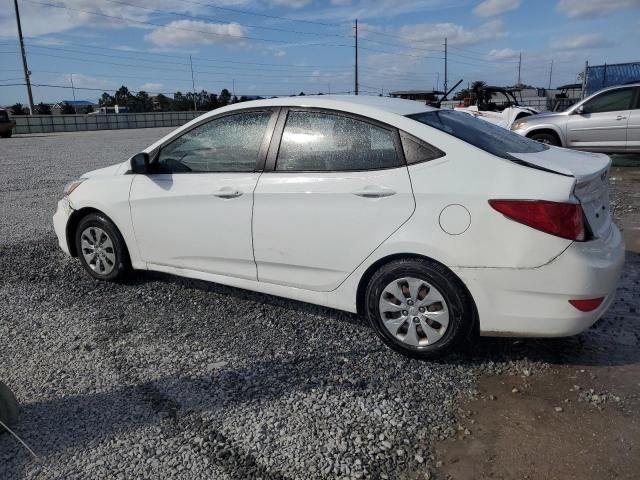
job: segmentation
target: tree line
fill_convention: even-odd
[[[132,112],[169,111],[184,111],[196,109],[200,111],[208,111],[231,104],[248,100],[247,96],[236,97],[227,88],[221,90],[220,94],[210,93],[205,90],[195,93],[191,92],[183,93],[179,91],[175,92],[172,98],[161,93],[153,97],[144,91],[138,91],[135,95],[125,86],[121,86],[114,95],[104,92],[97,103],[101,107],[126,106]]]
[[[172,97],[162,94],[151,96],[147,91],[139,91],[134,94],[124,84],[112,95],[104,91],[98,101],[98,107],[112,107],[116,105],[127,107],[130,112],[177,111],[186,111],[194,109],[194,98],[197,111],[208,111],[231,104],[251,100],[259,97],[235,96],[226,87],[218,94],[210,93],[205,90],[196,93],[190,92],[183,93],[179,91],[175,92]],[[35,106],[35,115],[52,115],[52,105],[42,102]],[[19,102],[9,107],[12,115],[28,115],[28,109]],[[71,103],[61,102],[59,108],[61,114],[73,114],[78,112]],[[92,106],[81,106],[82,111],[86,113],[94,111]],[[304,91],[299,93],[304,96]]]

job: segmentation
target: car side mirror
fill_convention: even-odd
[[[574,113],[580,115],[588,113],[584,106],[585,105],[579,105],[574,111]]]
[[[145,152],[142,152],[135,155],[130,159],[130,163],[131,171],[137,174],[144,174],[148,173],[149,169],[149,165],[150,159],[149,154]]]

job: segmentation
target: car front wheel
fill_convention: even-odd
[[[130,271],[128,254],[124,240],[115,225],[101,214],[93,213],[81,219],[77,226],[75,239],[78,256],[83,266],[90,275],[99,280],[114,281],[122,279]]]
[[[366,291],[366,314],[371,325],[383,342],[393,349],[407,356],[424,359],[440,356],[451,351],[468,337],[472,330],[474,319],[474,311],[470,296],[461,281],[443,265],[424,259],[401,259],[389,263],[380,268],[371,278]]]
[[[557,138],[553,134],[545,133],[538,133],[530,136],[531,139],[539,142],[545,144],[555,146],[560,146],[560,143]]]

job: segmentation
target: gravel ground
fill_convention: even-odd
[[[457,400],[474,396],[478,375],[546,369],[557,353],[588,342],[612,321],[605,319],[591,332],[572,340],[549,341],[478,340],[474,347],[436,363],[405,359],[384,347],[361,318],[345,313],[222,286],[150,273],[139,273],[124,285],[93,282],[76,260],[65,257],[58,248],[50,218],[64,183],[89,170],[119,162],[168,132],[166,128],[15,137],[0,143],[0,273],[0,378],[14,390],[21,405],[17,431],[40,457],[34,461],[8,434],[0,435],[0,478],[214,478],[218,479],[429,478],[435,470],[432,442],[455,435]]]

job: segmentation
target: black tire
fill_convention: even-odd
[[[4,383],[0,382],[0,420],[8,426],[14,424],[18,418],[18,405],[15,397],[9,388]],[[0,427],[0,433],[5,430]]]
[[[549,145],[556,146],[560,146],[560,143],[555,135],[548,133],[533,133],[529,138],[536,141]]]
[[[441,264],[426,259],[408,258],[396,260],[384,265],[373,275],[368,284],[365,295],[365,313],[371,326],[386,345],[405,356],[421,359],[429,359],[445,355],[461,345],[470,335],[473,329],[475,318],[475,308],[469,293],[458,277]],[[449,314],[449,322],[441,338],[432,344],[417,346],[408,345],[397,338],[385,326],[381,317],[380,306],[380,299],[386,287],[391,283],[404,277],[412,277],[427,282],[436,289],[445,301]],[[407,320],[411,326],[411,313]]]
[[[7,130],[9,131],[6,131],[1,134],[0,135],[3,138],[10,138],[12,135],[12,130]]]
[[[98,213],[91,213],[79,220],[75,233],[75,239],[76,251],[81,263],[87,272],[93,277],[99,280],[110,281],[118,281],[124,279],[131,269],[129,254],[123,238],[116,226],[102,214]],[[94,232],[98,229],[103,231],[111,241],[112,248],[106,247],[103,252],[102,265],[106,267],[104,271],[100,271],[100,264],[91,266],[84,254],[82,242],[82,236],[84,232],[91,231],[92,227]],[[97,244],[101,246],[98,240]]]

